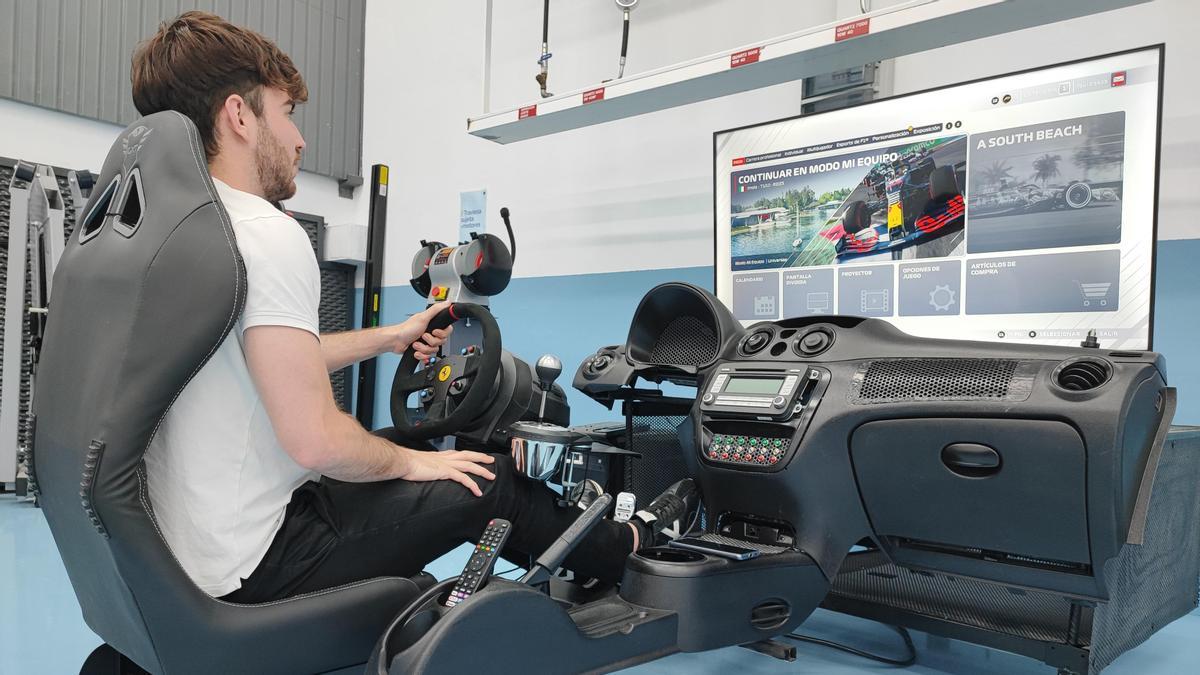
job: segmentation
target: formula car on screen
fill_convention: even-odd
[[[949,165],[938,165],[930,150],[923,148],[908,152],[893,161],[878,164],[870,170],[843,210],[839,222],[819,234],[835,244],[839,260],[903,248],[923,242],[962,228],[965,209],[962,187],[965,183],[965,161]]]
[[[1111,202],[1120,200],[1119,184],[1096,184],[1084,181],[1073,181],[1065,185],[1038,186],[1032,183],[1006,187],[997,190],[972,194],[971,205],[973,214],[980,216],[1012,215],[1060,210],[1072,210],[1085,208],[1097,202]]]

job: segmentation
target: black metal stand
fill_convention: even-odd
[[[365,281],[363,299],[362,328],[373,328],[380,324],[382,281],[387,213],[388,177],[389,173],[387,165],[377,164],[372,166],[371,195],[369,210],[368,244],[364,272]],[[363,427],[369,430],[374,428],[375,389],[376,383],[376,359],[372,358],[361,362],[358,368],[356,416]]]
[[[796,646],[769,639],[756,642],[740,645],[744,648],[764,654],[783,661],[792,662],[796,660]]]

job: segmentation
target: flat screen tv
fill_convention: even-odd
[[[1151,343],[1163,49],[1161,45],[948,86],[835,110],[714,133],[715,290],[743,323],[827,314],[880,317],[909,334],[932,337],[1077,345],[1094,329],[1103,348],[1148,349]]]

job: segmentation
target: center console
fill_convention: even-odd
[[[783,469],[799,445],[829,384],[830,373],[827,369],[799,364],[794,367],[781,367],[775,364],[756,362],[719,362],[705,383],[699,407],[703,429],[701,455],[704,462],[722,466],[764,471],[777,471]]]

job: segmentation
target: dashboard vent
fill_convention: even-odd
[[[915,358],[911,359],[879,360],[864,363],[856,373],[851,399],[863,403],[964,400],[1025,400],[1029,395],[1037,368],[1036,363],[1026,363],[1014,360],[1002,359]]]
[[[1064,364],[1058,370],[1055,381],[1060,387],[1070,391],[1086,391],[1097,388],[1107,382],[1111,375],[1111,369],[1106,362],[1095,359],[1084,358]]]

